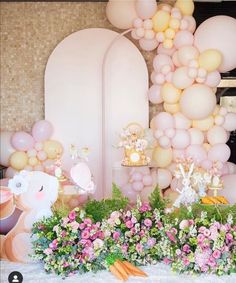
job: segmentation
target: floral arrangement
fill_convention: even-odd
[[[120,193],[114,185],[115,199],[102,200],[100,207],[105,209],[106,213],[97,217],[92,204],[93,200],[89,201],[83,209],[77,208],[65,215],[55,212],[51,218],[47,218],[34,224],[33,233],[35,237],[33,244],[35,254],[34,258],[42,260],[46,271],[53,271],[63,276],[67,276],[77,272],[81,273],[89,271],[96,271],[110,268],[109,262],[112,254],[113,261],[127,261],[135,265],[141,265],[154,264],[160,261],[170,265],[174,271],[179,272],[197,273],[206,272],[220,275],[236,272],[236,206],[210,206],[195,204],[187,208],[182,206],[173,212],[167,214],[165,203],[161,198],[157,187],[149,198],[149,203],[142,203],[138,198],[136,207],[129,208],[124,198],[120,203],[116,201]],[[95,200],[97,207],[99,202]]]

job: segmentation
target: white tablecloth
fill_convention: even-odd
[[[42,264],[37,263],[31,264],[26,264],[10,263],[5,261],[1,261],[1,283],[8,283],[8,275],[13,271],[17,271],[21,272],[24,278],[23,283],[64,283],[72,283],[70,282],[79,283],[117,283],[121,281],[115,279],[115,278],[110,272],[104,271],[99,272],[95,274],[93,273],[89,273],[82,275],[77,274],[73,276],[69,277],[64,280],[56,275],[54,274],[45,274]],[[228,276],[223,276],[219,277],[214,275],[203,275],[199,276],[179,275],[172,272],[169,267],[163,264],[159,263],[159,264],[150,266],[142,267],[143,270],[148,274],[148,278],[134,277],[129,277],[128,283],[236,283],[236,274]]]

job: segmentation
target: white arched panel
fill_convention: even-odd
[[[72,34],[59,43],[52,53],[47,64],[45,74],[45,118],[53,123],[55,129],[53,138],[61,141],[64,147],[63,164],[67,170],[71,165],[69,153],[70,144],[74,144],[80,147],[88,146],[91,151],[89,158],[89,164],[92,171],[98,188],[96,195],[99,198],[109,194],[111,188],[112,174],[112,165],[122,160],[122,152],[112,146],[118,143],[118,135],[124,126],[130,122],[135,121],[146,127],[148,126],[148,101],[146,95],[148,88],[148,74],[146,64],[139,50],[126,37],[119,37],[119,33],[104,29],[85,29]]]

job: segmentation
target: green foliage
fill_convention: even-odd
[[[165,208],[166,208],[166,201],[161,197],[160,190],[158,186],[156,186],[156,187],[149,197],[149,202],[152,208],[153,209],[157,208],[161,213],[163,213]]]
[[[107,217],[112,213],[110,212],[116,211],[121,209],[125,209],[128,204],[128,198],[124,197],[121,192],[119,188],[113,183],[112,188],[112,198],[110,199],[104,199],[100,201],[94,200],[90,200],[86,203],[85,208],[86,214],[93,218],[94,222],[101,221]]]

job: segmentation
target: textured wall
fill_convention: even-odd
[[[52,2],[45,3],[41,2],[31,3],[33,2],[9,3],[1,3],[1,130],[30,130],[33,123],[38,120],[44,118],[44,71],[49,56],[58,43],[70,34],[77,31],[85,28],[100,27],[116,30],[106,19],[105,11],[106,3],[68,3]],[[154,53],[147,53],[143,52],[150,70]],[[153,111],[153,107],[149,110]]]

